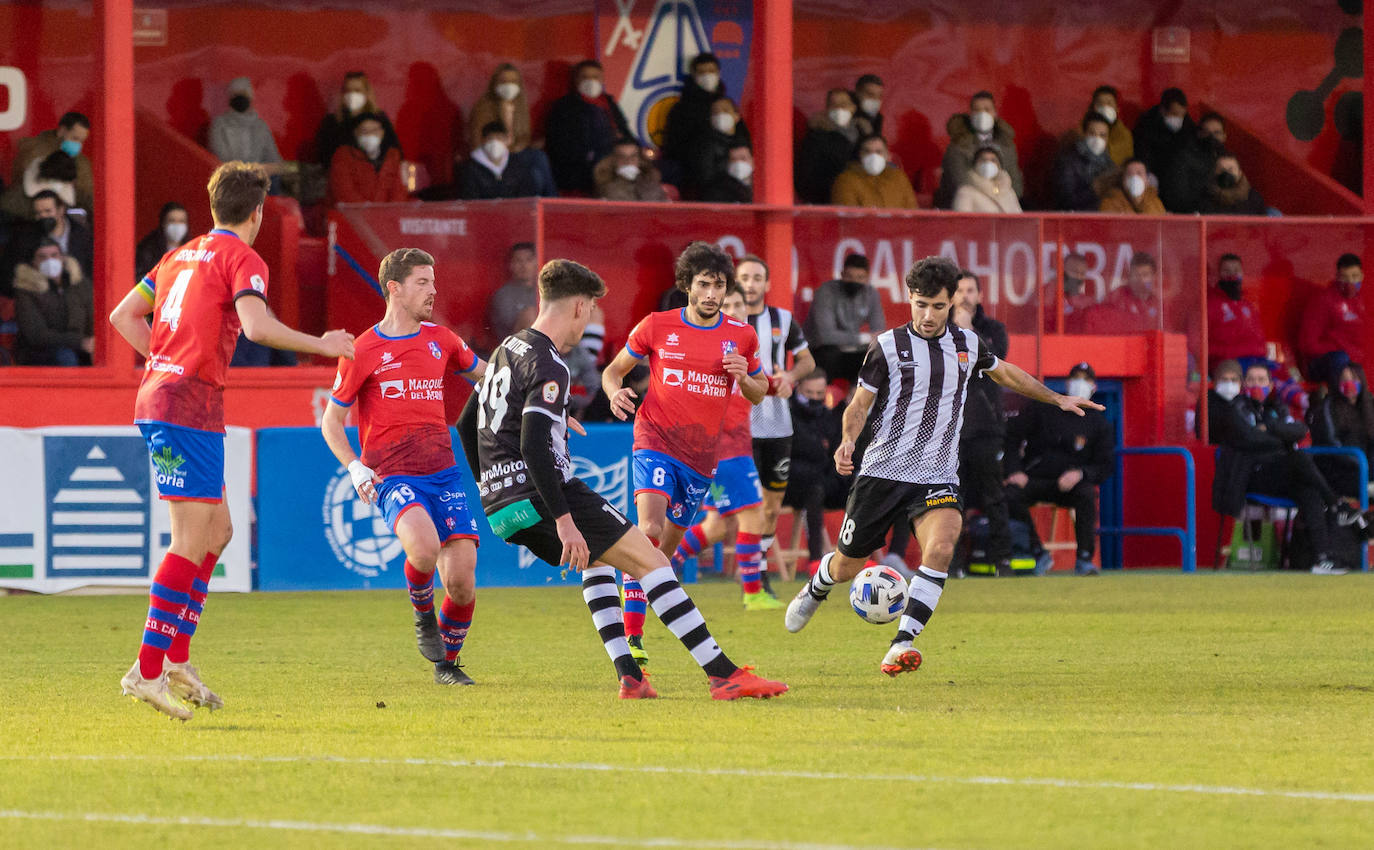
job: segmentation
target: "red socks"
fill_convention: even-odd
[[[199,567],[191,588],[186,609],[178,625],[178,632],[166,654],[167,659],[173,663],[186,663],[189,659],[189,647],[198,625],[208,593],[208,585],[218,561],[218,553],[211,552],[206,555]]]
[[[164,659],[178,632],[179,624],[189,602],[190,592],[198,573],[198,565],[169,551],[164,557],[155,575],[150,591],[150,604],[138,658],[141,675],[146,679],[153,679],[162,675]]]

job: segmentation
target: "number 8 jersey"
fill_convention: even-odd
[[[530,414],[549,417],[553,422],[549,450],[564,485],[574,477],[567,445],[567,410],[570,382],[569,371],[550,338],[533,328],[527,328],[507,337],[492,355],[479,391],[478,428],[479,492],[484,511],[489,515],[501,508],[523,499],[539,500],[535,484],[527,469],[521,447],[523,417]]]

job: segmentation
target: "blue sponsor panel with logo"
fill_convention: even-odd
[[[376,506],[368,505],[356,496],[348,471],[338,464],[316,428],[271,428],[257,431],[258,590],[322,590],[404,588],[404,551]],[[511,546],[493,534],[481,510],[477,489],[464,461],[459,461],[464,489],[479,532],[477,580],[479,586],[536,586],[579,583],[576,575],[561,576],[558,569],[544,564],[522,547]],[[625,425],[587,425],[588,437],[570,436],[575,473],[627,515],[632,509],[629,482],[632,429]],[[357,449],[356,429],[349,428],[349,438]],[[452,434],[454,446],[461,451],[456,433]]]
[[[46,477],[48,578],[143,577],[149,576],[150,494],[150,468],[147,448],[140,436],[44,436],[43,443]]]

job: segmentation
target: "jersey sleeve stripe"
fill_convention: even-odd
[[[630,355],[636,359],[643,359],[647,354],[642,354],[634,350],[634,349],[631,345],[627,343],[625,349]]]
[[[340,399],[336,396],[330,395],[331,401],[340,406],[345,408],[350,407],[354,404],[354,400],[344,401]]]
[[[802,351],[809,349],[809,344],[806,340],[802,340],[799,344],[789,351],[794,355],[798,354]]]
[[[562,417],[547,409],[538,406],[530,405],[522,409],[522,416],[533,412],[542,414],[557,422],[562,422]]]
[[[759,375],[763,370],[762,364],[754,370],[748,373],[750,376]]]
[[[267,299],[265,294],[253,288],[248,288],[237,291],[234,295],[234,300],[246,296],[256,296],[263,299],[265,303]]]
[[[858,378],[856,382],[858,386],[875,394],[878,392],[878,388],[872,385],[862,378]]]
[[[155,303],[155,282],[149,277],[145,277],[135,285],[135,289],[151,304]]]

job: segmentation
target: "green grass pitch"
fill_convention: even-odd
[[[860,622],[838,594],[799,636],[784,632],[780,613],[744,613],[735,587],[717,582],[689,587],[729,655],[793,686],[780,700],[714,703],[688,654],[652,618],[647,638],[658,702],[619,702],[609,664],[576,589],[482,589],[464,659],[477,687],[440,688],[415,649],[404,592],[212,595],[192,657],[228,706],[177,724],[118,694],[118,681],[133,659],[147,600],[138,597],[0,598],[0,847],[304,847],[523,846],[749,848],[1369,847],[1374,834],[1374,576],[1139,574],[950,582],[931,628],[917,641],[926,658],[920,671],[891,680],[877,672],[891,629]]]

